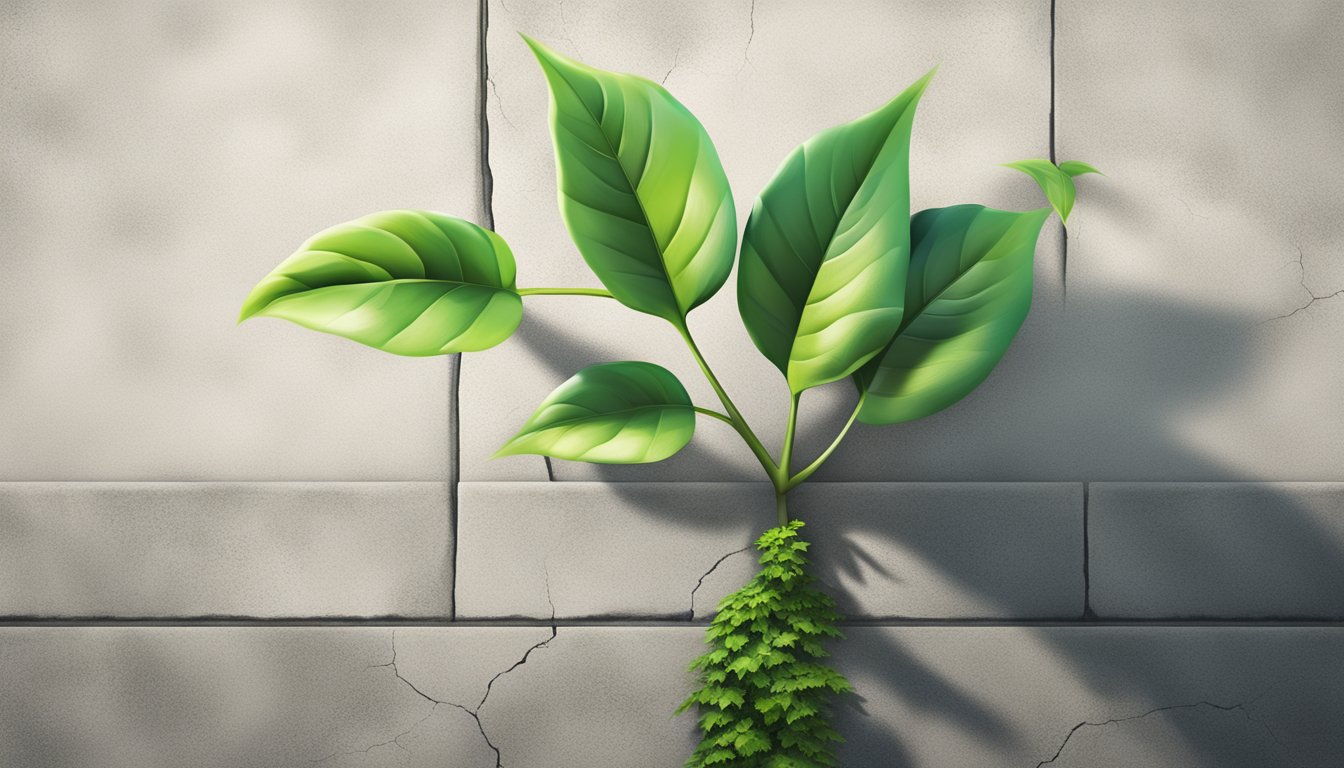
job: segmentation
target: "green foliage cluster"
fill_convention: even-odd
[[[828,656],[824,641],[841,637],[833,600],[815,587],[807,568],[807,542],[799,538],[800,520],[767,530],[757,541],[762,569],[752,581],[722,600],[705,638],[713,648],[695,661],[690,669],[699,672],[702,686],[683,703],[678,713],[696,706],[704,738],[687,763],[687,768],[820,768],[838,765],[832,751],[841,738],[828,721],[828,700],[850,689],[847,679],[821,661]]]
[[[504,342],[521,325],[527,297],[580,296],[612,301],[664,321],[680,336],[722,409],[697,405],[673,372],[650,361],[615,361],[588,366],[557,387],[496,455],[533,454],[574,461],[632,464],[667,460],[691,442],[699,416],[727,424],[741,437],[771,481],[780,525],[760,538],[762,572],[723,603],[707,635],[714,648],[697,662],[705,684],[685,705],[699,707],[705,737],[690,766],[835,766],[825,701],[849,685],[823,663],[822,640],[837,636],[833,604],[808,577],[798,522],[790,524],[786,496],[823,466],[854,423],[889,425],[922,418],[952,405],[978,387],[1006,353],[1030,308],[1036,240],[1052,209],[1065,221],[1075,203],[1075,176],[1099,172],[1086,163],[1036,159],[1007,164],[1037,180],[1051,207],[1017,213],[968,203],[910,213],[909,149],[915,112],[932,72],[871,113],[822,131],[795,148],[758,195],[739,239],[734,197],[714,145],[700,121],[657,82],[587,66],[525,37],[550,88],[550,118],[561,219],[601,287],[519,287],[513,251],[500,234],[440,212],[403,210],[374,213],[313,235],[259,283],[245,300],[239,317],[273,316],[398,355],[425,356],[480,351]],[[726,285],[736,263],[738,313],[757,350],[777,368],[790,394],[783,445],[772,455],[723,387],[693,338],[687,316]],[[793,460],[801,397],[809,390],[847,380],[858,392],[852,415],[826,449],[799,469]]]

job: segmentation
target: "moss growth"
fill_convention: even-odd
[[[832,599],[815,587],[805,554],[810,544],[799,537],[800,520],[766,531],[757,542],[762,569],[748,584],[723,599],[705,637],[712,650],[699,657],[690,668],[699,673],[702,686],[679,707],[679,713],[696,706],[703,739],[686,765],[690,768],[816,768],[837,766],[833,748],[842,739],[829,723],[827,706],[836,695],[851,689],[847,679],[821,661],[828,656],[824,642],[842,636],[835,625],[839,618]]]

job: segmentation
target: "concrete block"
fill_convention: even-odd
[[[451,532],[447,486],[441,483],[0,483],[0,614],[33,617],[131,617],[255,616],[274,617],[371,616],[447,617],[451,607]]]
[[[572,619],[590,617],[691,618],[749,579],[757,565],[747,550],[762,531],[774,524],[773,496],[768,485],[745,483],[601,483],[467,482],[459,485],[457,614],[460,619],[515,617]],[[711,572],[733,586],[721,590],[701,586]]]
[[[491,79],[488,101],[496,224],[518,255],[520,286],[594,286],[598,284],[570,242],[558,214],[545,80],[515,32],[524,32],[596,66],[658,79],[699,117],[713,138],[735,192],[739,226],[744,226],[754,198],[790,150],[821,129],[868,114],[938,63],[939,74],[921,106],[912,151],[912,192],[915,209],[972,201],[1020,210],[1040,205],[1034,187],[996,164],[1046,153],[1049,103],[1049,7],[1025,0],[993,4],[854,1],[822,4],[799,2],[649,2],[508,0],[489,2],[488,62]],[[464,360],[461,392],[463,478],[478,481],[544,479],[547,471],[540,458],[518,457],[487,461],[552,388],[586,364],[644,358],[672,369],[700,405],[716,405],[715,396],[669,325],[597,298],[529,297],[521,330],[508,344]],[[829,469],[826,478],[847,480],[1012,479],[1024,432],[1052,408],[1038,399],[1030,412],[1017,405],[1018,392],[1041,387],[1041,335],[1058,313],[1058,258],[1047,237],[1042,246],[1036,315],[1014,352],[1018,367],[997,373],[981,407],[960,409],[934,428],[901,430],[919,451],[891,451],[892,431],[860,430],[859,447]],[[754,427],[772,449],[781,443],[789,395],[779,372],[757,353],[741,325],[731,284],[691,315],[690,323],[705,355]],[[705,422],[689,448],[664,463],[635,467],[552,462],[555,476],[567,480],[668,481],[750,481],[764,479],[754,459],[727,425]],[[807,395],[800,455],[815,455],[828,443],[852,406],[852,388],[843,383]]]
[[[384,627],[0,628],[0,763],[41,768],[74,768],[94,764],[110,768],[368,766],[676,768],[695,744],[694,719],[670,715],[694,684],[684,665],[703,648],[699,627],[546,627]],[[1344,734],[1336,726],[1344,712],[1344,629],[1337,627],[867,626],[846,628],[847,639],[834,647],[836,664],[857,688],[837,709],[842,765],[995,768],[1006,765],[1189,768],[1334,767],[1344,750]]]
[[[1108,618],[1212,618],[1231,619],[1280,617],[1344,619],[1344,483],[1092,483],[1089,496],[1090,603],[1097,615]]]
[[[1110,480],[1343,481],[1344,358],[1337,353],[1344,324],[1344,220],[1340,216],[1344,145],[1338,119],[1344,107],[1344,49],[1330,42],[1344,35],[1344,5],[1326,2],[1224,4],[1215,2],[1111,4],[1066,0],[1057,6],[1057,129],[1059,157],[1092,161],[1109,176],[1081,178],[1078,211],[1070,221],[1068,303],[1074,396],[1059,403],[1061,415],[1075,425],[1076,476]]]
[[[476,98],[476,0],[329,3],[316,0],[167,4],[119,0],[94,4],[61,0],[7,5],[0,44],[0,235],[7,244],[0,308],[0,480],[441,480],[447,478],[449,361],[398,358],[273,319],[234,326],[242,300],[253,285],[311,234],[325,227],[381,208],[432,208],[475,219],[480,216]]]
[[[477,768],[499,765],[496,753],[481,731],[477,716],[494,702],[481,703],[492,680],[551,633],[539,628],[454,628],[450,631],[403,628],[260,627],[12,628],[0,629],[0,682],[7,694],[0,703],[0,764],[40,768],[73,768],[96,765],[112,768],[173,768],[186,765],[226,768],[295,768],[314,765],[353,768],[375,766]],[[419,664],[434,662],[433,679],[425,682]]]
[[[480,619],[517,616],[536,618],[634,617],[708,619],[721,597],[741,586],[757,571],[754,538],[775,522],[771,487],[757,483],[468,483],[460,491],[457,611],[460,618]],[[815,483],[793,492],[791,507],[806,522],[816,572],[851,618],[1074,618],[1083,614],[1082,487],[1078,484],[911,484]]]

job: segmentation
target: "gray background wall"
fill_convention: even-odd
[[[585,299],[531,298],[517,338],[461,361],[400,359],[275,321],[232,322],[248,288],[312,231],[375,209],[422,206],[494,224],[516,250],[521,285],[594,285],[557,217],[544,81],[515,33],[522,30],[592,64],[659,79],[702,119],[716,142],[743,213],[786,152],[816,131],[874,108],[936,63],[941,70],[920,108],[911,154],[914,207],[973,202],[1018,209],[1040,205],[1034,186],[996,163],[1040,155],[1091,161],[1109,176],[1084,178],[1069,233],[1051,223],[1038,250],[1034,311],[1006,359],[982,388],[952,409],[911,426],[859,430],[795,503],[814,541],[818,570],[850,618],[836,659],[859,693],[839,706],[844,766],[1337,766],[1344,753],[1344,355],[1344,224],[1338,214],[1344,165],[1344,5],[1327,2],[704,2],[41,2],[0,2],[0,234],[8,245],[0,284],[0,766],[678,766],[694,741],[691,719],[668,716],[692,685],[684,670],[716,601],[752,573],[748,544],[772,519],[769,496],[731,432],[706,423],[687,452],[653,467],[601,467],[488,456],[554,385],[587,363],[640,357],[672,367],[701,402],[713,401],[677,340],[655,321]],[[771,445],[782,435],[780,378],[751,350],[728,290],[691,316],[706,353]],[[802,454],[816,453],[848,410],[849,391],[836,387],[805,399]]]

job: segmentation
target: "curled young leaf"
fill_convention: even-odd
[[[854,376],[859,388],[867,393],[857,419],[868,424],[892,424],[920,418],[948,407],[975,389],[989,374],[1003,356],[1027,314],[1031,303],[1033,258],[1038,235],[1050,209],[1018,213],[992,209],[972,204],[922,211],[912,218],[913,251],[906,291],[906,315],[887,347]]]
[[[661,86],[642,77],[599,70],[563,56],[525,37],[543,70],[551,90],[551,127],[555,150],[561,215],[573,240],[588,265],[617,300],[635,310],[661,317],[680,326],[688,312],[708,299],[727,281],[737,243],[735,210],[728,182],[713,144],[699,121]]]
[[[1074,177],[1086,174],[1094,174],[1105,175],[1100,171],[1090,164],[1080,161],[1065,161],[1058,164],[1059,169],[1069,176]]]
[[[756,201],[745,230],[738,279],[739,312],[755,345],[785,376],[793,393],[846,377],[876,354],[891,336],[902,316],[905,276],[910,252],[908,154],[914,110],[931,76],[932,71],[886,105],[858,120],[823,131],[793,150]]]
[[[509,337],[521,321],[522,305],[515,288],[515,263],[509,247],[498,235],[466,221],[435,212],[398,210],[376,213],[326,229],[311,238],[272,271],[248,294],[240,314],[240,322],[254,316],[280,317],[317,331],[338,335],[397,355],[424,356],[488,349]]]
[[[535,454],[570,460],[597,463],[635,464],[657,462],[674,455],[690,441],[695,427],[695,412],[687,391],[670,371],[648,362],[628,361],[591,365],[564,382],[545,399],[516,435],[494,455]]]
[[[1076,188],[1071,175],[1046,159],[1029,159],[1003,164],[1004,166],[1018,170],[1030,176],[1039,185],[1047,200],[1065,224],[1076,199]]]

